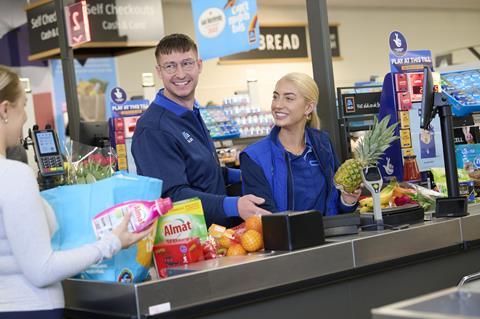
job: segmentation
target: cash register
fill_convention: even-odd
[[[377,224],[373,213],[362,213],[360,217],[361,225],[362,230],[366,231],[371,230],[375,230],[380,229],[376,226],[381,226],[381,229],[393,229],[405,228],[412,224],[419,223],[424,221],[424,209],[420,205],[416,204],[407,204],[402,206],[396,207],[385,208],[381,209],[382,219],[382,224]]]

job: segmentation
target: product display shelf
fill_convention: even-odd
[[[473,69],[469,70],[466,70],[441,73],[441,84],[443,93],[447,96],[448,101],[452,105],[452,109],[455,116],[464,116],[480,110],[480,69]]]
[[[233,119],[234,122],[238,128],[242,138],[257,137],[264,136],[268,134],[273,124],[273,118],[270,111],[264,110],[257,104],[252,104],[249,96],[244,94],[240,94],[227,98],[225,98],[223,102],[223,107],[226,115]]]
[[[226,114],[223,107],[209,107],[205,108],[200,108],[200,112],[202,117],[207,127],[213,140],[220,140],[236,138],[240,136],[240,132],[238,127],[236,123]]]

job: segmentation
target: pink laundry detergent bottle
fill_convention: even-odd
[[[122,203],[107,209],[96,215],[93,219],[93,226],[95,235],[97,239],[102,238],[105,234],[109,233],[120,224],[127,212],[131,213],[130,220],[128,226],[128,231],[137,233],[147,229],[158,217],[167,213],[173,206],[170,198],[159,198],[159,199],[152,201],[135,200]]]

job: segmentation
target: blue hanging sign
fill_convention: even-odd
[[[224,56],[259,48],[259,40],[260,36],[257,15],[257,9],[256,0],[192,0],[192,10],[194,21],[195,33],[201,59],[205,60]]]
[[[390,64],[392,73],[401,73],[415,71],[423,71],[424,66],[428,66],[431,70],[433,67],[431,50],[417,50],[415,51],[410,51],[406,52],[404,56],[397,56],[391,52],[389,56],[390,60]]]
[[[110,95],[111,101],[115,103],[116,104],[123,104],[125,103],[127,99],[127,95],[124,89],[120,87],[115,87],[111,90]]]
[[[135,116],[139,116],[143,114],[145,110],[149,107],[149,100],[144,99],[142,100],[134,100],[128,101],[122,104],[117,104],[112,102],[110,105],[111,109],[112,118],[117,118]]]
[[[389,42],[391,53],[395,55],[396,56],[402,56],[406,54],[407,52],[407,41],[403,34],[401,32],[397,31],[392,31],[390,34],[389,38]]]

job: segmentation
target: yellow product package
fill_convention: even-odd
[[[172,242],[185,239],[198,237],[202,243],[207,239],[208,234],[202,206],[201,202],[199,198],[193,198],[173,203],[173,208],[166,214],[158,218],[157,229],[155,240],[155,244],[167,242]]]
[[[144,238],[137,243],[137,247],[136,260],[139,264],[146,268],[150,267],[151,266],[153,251],[153,247],[156,231],[155,232],[155,227],[157,227],[157,221],[155,221],[151,232]]]

